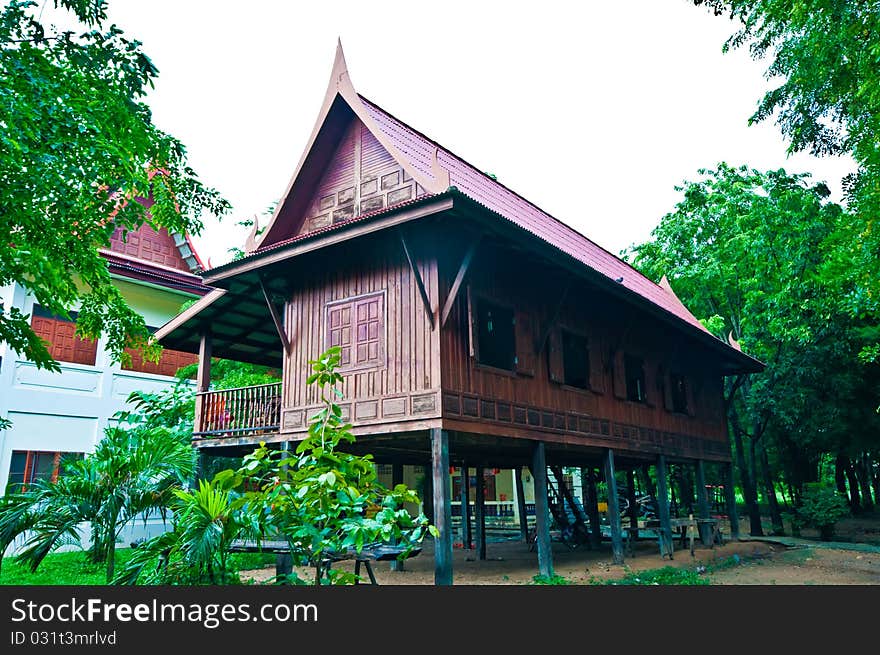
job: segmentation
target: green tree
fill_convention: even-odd
[[[877,221],[880,211],[880,150],[877,146],[880,122],[880,15],[876,3],[847,0],[693,0],[696,5],[705,5],[717,15],[728,14],[741,25],[725,44],[724,51],[747,46],[754,59],[769,59],[766,77],[774,86],[764,94],[749,122],[754,123],[773,118],[789,142],[789,152],[806,151],[819,155],[851,154],[857,165],[857,172],[844,181],[851,223],[841,234],[833,261],[829,262],[841,284],[834,297],[851,313],[861,318],[871,317],[875,327],[880,319],[880,237]],[[880,358],[879,338],[863,349],[865,359]]]
[[[123,527],[132,520],[155,513],[164,513],[175,492],[194,473],[195,455],[191,446],[192,392],[185,384],[157,394],[135,393],[129,398],[135,409],[118,414],[119,424],[107,428],[95,451],[82,459],[67,461],[57,482],[39,481],[16,493],[9,493],[0,500],[0,555],[20,535],[26,535],[24,546],[16,557],[36,570],[46,555],[61,546],[81,543],[83,524],[90,526],[90,541],[87,552],[91,562],[106,562],[108,583],[114,578],[116,544]]]
[[[145,222],[177,232],[199,233],[201,212],[224,213],[229,205],[213,190],[205,187],[187,164],[184,145],[155,127],[144,99],[158,72],[137,41],[126,38],[116,25],[107,25],[105,0],[53,0],[77,27],[62,31],[41,22],[42,2],[11,0],[0,13],[0,179],[0,285],[18,283],[34,296],[39,304],[62,316],[78,305],[77,333],[84,337],[106,336],[113,358],[124,359],[124,346],[141,347],[148,357],[157,357],[159,348],[151,342],[144,318],[129,308],[110,278],[107,263],[97,250],[108,247],[114,229],[134,230]],[[0,307],[0,339],[44,369],[58,370],[44,343],[33,333],[27,316],[16,309]],[[154,201],[148,213],[145,199]]]
[[[701,179],[678,186],[684,197],[652,233],[653,241],[634,247],[629,254],[634,264],[655,280],[666,274],[683,301],[724,339],[731,338],[768,365],[764,373],[727,382],[726,397],[735,451],[753,534],[762,533],[757,504],[758,487],[764,490],[776,531],[783,527],[776,503],[774,461],[784,465],[787,480],[797,489],[817,478],[819,460],[823,452],[836,452],[862,421],[868,420],[869,404],[857,405],[858,391],[866,388],[865,372],[854,365],[859,348],[858,321],[842,309],[834,296],[837,282],[826,275],[828,261],[837,255],[833,246],[850,219],[841,207],[829,201],[826,185],[811,183],[807,175],[791,175],[782,170],[765,172],[719,164],[715,170],[700,170]]]

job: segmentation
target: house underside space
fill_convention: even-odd
[[[447,422],[466,429],[446,430],[441,419],[438,426],[426,429],[374,432],[354,429],[359,438],[344,448],[352,452],[372,455],[379,469],[391,469],[386,484],[392,485],[416,479],[423,510],[441,533],[431,550],[435,560],[435,581],[439,584],[453,583],[453,541],[465,548],[474,548],[477,560],[485,560],[491,530],[518,533],[525,549],[537,551],[538,572],[546,576],[553,576],[553,540],[598,550],[609,547],[615,563],[623,563],[628,545],[649,533],[659,538],[661,556],[672,556],[676,509],[693,514],[703,545],[712,545],[719,516],[727,519],[731,536],[738,537],[738,522],[733,495],[732,464],[721,454],[705,459],[694,459],[657,450],[649,453],[639,445],[610,447],[602,441],[552,435],[546,440],[501,434],[469,432],[464,422]],[[257,425],[252,434],[204,434],[195,441],[203,457],[241,457],[252,451],[260,440],[272,448],[294,447],[298,439]],[[676,491],[672,469],[679,475],[691,476],[691,492]],[[711,479],[724,481],[721,497],[710,497],[707,481],[711,470]],[[640,503],[649,497],[655,511],[647,522],[640,512]],[[509,494],[486,493],[488,488],[507,478]],[[628,483],[619,491],[614,472],[625,475]],[[601,502],[596,486],[604,483],[606,500]],[[414,471],[404,478],[404,466]]]

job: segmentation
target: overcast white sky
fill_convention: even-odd
[[[318,2],[170,0],[110,0],[110,17],[131,36],[139,39],[161,73],[149,100],[157,124],[186,143],[192,164],[204,181],[222,192],[235,209],[221,224],[209,219],[195,245],[214,267],[228,259],[227,248],[243,244],[246,231],[234,222],[264,211],[284,190],[312,128],[326,88],[337,40],[341,37],[353,83],[359,92],[481,169],[495,173],[500,181],[613,252],[648,239],[651,230],[676,202],[675,184],[718,162],[811,172],[839,194],[841,176],[850,170],[850,162],[786,155],[786,145],[773,124],[747,127],[747,121],[767,83],[762,76],[765,64],[752,62],[745,51],[721,55],[722,44],[735,27],[726,17],[714,17],[688,0],[617,0],[613,2],[397,2]]]

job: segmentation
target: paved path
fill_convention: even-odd
[[[788,547],[799,548],[808,548],[841,550],[845,550],[874,553],[880,553],[880,546],[876,545],[861,543],[843,542],[825,542],[786,536],[744,536],[739,539],[744,542],[751,541],[755,541],[775,543]]]

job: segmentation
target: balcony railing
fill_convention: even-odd
[[[203,438],[223,436],[245,436],[277,432],[280,424],[281,390],[281,382],[248,387],[203,392],[197,393],[196,412],[197,418],[194,436]]]

